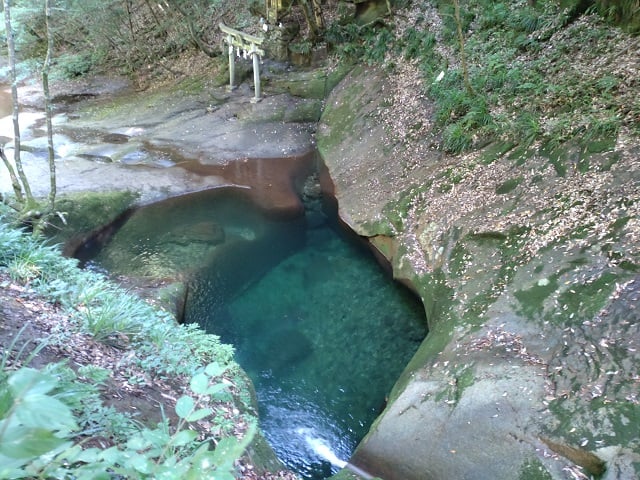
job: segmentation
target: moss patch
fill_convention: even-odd
[[[323,112],[321,122],[331,127],[328,132],[318,132],[318,149],[323,156],[345,140],[351,134],[356,116],[351,103],[345,102],[339,103],[328,103]],[[345,90],[341,96],[344,98],[356,99],[362,92],[362,85],[358,82],[354,81],[346,84]],[[356,67],[352,73],[356,79],[362,71],[362,67]]]
[[[57,210],[65,214],[66,224],[57,217],[45,232],[47,236],[62,244],[77,234],[91,231],[108,223],[135,203],[139,196],[132,192],[126,192],[88,193],[71,194],[60,198],[57,202]]]
[[[324,99],[339,82],[345,77],[352,67],[349,65],[342,65],[331,71],[321,69],[309,71],[296,72],[280,79],[275,78],[269,81],[269,89],[276,92],[285,92],[295,96],[311,99]]]
[[[538,315],[542,314],[545,305],[545,301],[552,293],[559,288],[557,275],[554,275],[547,279],[543,279],[539,281],[533,286],[529,288],[515,291],[514,294],[520,304],[520,312],[529,318],[532,319]]]
[[[558,299],[560,306],[568,312],[574,315],[575,320],[579,323],[586,318],[593,318],[604,306],[608,300],[612,292],[619,277],[612,272],[608,272],[593,281],[581,284],[575,284],[561,293]]]
[[[518,480],[552,480],[553,478],[544,466],[538,459],[534,458],[529,460],[524,463],[520,471],[519,475]]]
[[[495,142],[484,149],[480,158],[480,162],[484,164],[491,164],[496,160],[504,156],[508,152],[515,148],[516,144],[512,142]]]
[[[496,187],[495,192],[496,194],[501,195],[509,193],[515,189],[516,189],[518,185],[522,182],[523,178],[518,176],[517,178],[508,179]]]
[[[412,377],[412,373],[432,363],[437,356],[443,351],[450,341],[454,329],[457,323],[451,308],[453,303],[452,296],[452,289],[445,284],[443,271],[438,271],[410,280],[423,300],[428,323],[429,331],[426,337],[398,380],[389,396],[389,403],[396,399],[403,390]]]

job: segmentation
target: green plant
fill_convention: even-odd
[[[467,128],[466,128],[462,122],[457,122],[446,127],[443,133],[442,147],[447,153],[458,154],[469,149],[473,143],[473,139]]]
[[[386,28],[383,28],[378,31],[375,31],[366,36],[365,43],[364,58],[367,63],[371,65],[377,63],[381,63],[385,60],[385,56],[392,47],[393,49],[394,37],[390,30]]]
[[[478,20],[479,29],[486,30],[499,28],[506,24],[511,12],[509,10],[507,4],[499,2],[491,2],[481,10]]]
[[[104,341],[111,338],[115,335],[137,335],[143,329],[143,322],[138,321],[148,312],[148,308],[136,298],[123,292],[111,292],[102,296],[101,302],[94,302],[86,304],[78,309],[78,316],[81,320],[83,326],[97,341]]]
[[[102,384],[109,378],[110,374],[110,370],[94,365],[89,364],[82,366],[78,369],[78,375],[85,378],[94,384]]]
[[[477,95],[472,100],[468,108],[469,108],[463,119],[463,122],[467,129],[485,129],[494,123],[494,121],[489,109],[489,106],[484,97]]]
[[[411,27],[406,32],[402,40],[404,47],[404,57],[408,60],[415,58],[422,58],[428,56],[436,43],[436,36],[430,32],[421,31]]]
[[[25,477],[86,479],[122,477],[127,478],[214,478],[222,480],[234,480],[235,462],[243,453],[255,434],[257,426],[253,419],[245,419],[246,430],[240,441],[231,435],[216,440],[207,438],[198,440],[200,434],[189,426],[212,415],[214,411],[208,404],[209,398],[228,387],[218,380],[226,368],[212,362],[191,378],[190,387],[193,395],[184,395],[177,400],[175,410],[179,420],[173,429],[166,420],[153,429],[139,427],[132,432],[125,444],[104,449],[94,448],[84,449],[74,441],[79,432],[78,422],[70,406],[59,399],[62,382],[54,375],[29,368],[22,368],[0,379],[0,478],[21,478]]]
[[[616,139],[621,127],[620,119],[616,116],[615,112],[611,112],[611,114],[598,118],[588,118],[588,124],[586,128],[585,137],[586,141],[596,141],[604,139]]]
[[[469,106],[471,102],[470,96],[466,90],[450,86],[446,84],[447,75],[445,75],[441,86],[434,86],[431,90],[431,94],[438,99],[435,114],[435,120],[440,125],[446,125],[457,120],[465,115],[469,110]]]
[[[289,49],[293,52],[298,53],[304,55],[309,54],[311,51],[312,45],[310,41],[306,40],[295,43],[293,43],[289,45]]]
[[[29,327],[29,323],[26,323],[13,338],[9,345],[4,348],[0,355],[0,384],[5,376],[5,370],[7,369],[13,355],[12,363],[16,364],[20,363],[29,364],[34,357],[46,346],[46,342],[41,342],[29,352],[27,356],[23,358],[26,349],[30,347],[30,342],[24,342],[18,351],[14,352],[25,330]]]
[[[513,124],[513,132],[516,141],[520,141],[527,145],[531,144],[541,133],[542,129],[537,116],[530,112],[524,111],[519,115],[518,115]]]
[[[0,385],[0,478],[19,478],[29,473],[28,465],[44,455],[55,456],[60,454],[72,445],[68,438],[78,427],[70,408],[50,394],[58,384],[58,380],[54,377],[30,368],[22,368],[8,376]]]
[[[596,0],[587,11],[592,12],[596,12],[608,21],[612,23],[622,25],[628,28],[631,32],[636,32],[640,31],[640,5],[637,0]]]
[[[91,54],[83,53],[72,54],[67,53],[59,56],[56,61],[57,65],[56,65],[60,75],[66,79],[72,79],[87,74],[93,66],[94,60]]]
[[[126,442],[130,437],[138,432],[144,426],[139,422],[134,420],[130,415],[120,412],[113,407],[104,405],[98,400],[86,401],[82,408],[77,411],[77,420],[82,434],[87,435],[99,435],[109,439],[117,444]]]

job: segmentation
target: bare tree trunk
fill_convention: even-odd
[[[44,97],[46,123],[47,127],[48,151],[48,157],[50,177],[49,209],[52,214],[55,210],[56,188],[56,176],[55,155],[53,141],[52,112],[48,79],[49,75],[53,45],[54,41],[53,34],[50,23],[51,19],[51,15],[50,0],[45,0],[45,23],[47,38],[47,51],[42,71],[42,81]]]
[[[197,31],[193,18],[177,1],[172,1],[170,7],[172,7],[180,13],[187,24],[188,30],[191,38],[198,48],[201,51],[211,58],[216,58],[222,53],[221,49],[208,46],[201,38]]]
[[[17,172],[25,194],[28,208],[35,203],[30,188],[27,178],[24,172],[20,156],[20,140],[19,117],[19,108],[17,90],[17,78],[15,62],[15,47],[13,31],[11,24],[10,11],[11,9],[10,0],[3,0],[6,35],[10,66],[11,87],[13,107],[14,145],[14,160]]]
[[[312,0],[311,3],[315,19],[316,24],[320,32],[324,31],[325,27],[324,20],[322,14],[322,9],[321,5],[320,0]]]
[[[13,190],[17,200],[20,204],[24,202],[24,198],[19,180],[11,164],[5,154],[2,146],[0,146],[0,157],[2,160],[9,173],[12,185]]]
[[[136,36],[134,30],[132,18],[132,14],[131,9],[130,0],[126,0],[124,1],[125,5],[128,19],[128,24],[131,40],[131,42],[135,44],[136,42]],[[49,0],[44,0],[46,4]]]
[[[308,0],[297,0],[300,6],[306,22],[309,29],[309,40],[313,45],[320,36],[320,27],[317,22],[318,15],[321,19],[322,17],[315,12],[313,7]]]

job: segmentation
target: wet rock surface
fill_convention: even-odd
[[[268,182],[282,203],[282,194],[273,183],[289,184],[292,173],[280,163],[272,169],[267,159],[300,158],[313,150],[312,137],[319,110],[308,106],[319,102],[283,94],[266,94],[261,102],[251,103],[252,91],[246,83],[230,93],[223,87],[206,86],[193,91],[170,87],[143,93],[133,91],[126,81],[120,78],[101,77],[60,86],[61,91],[55,94],[54,138],[59,192],[64,194],[91,191],[133,191],[139,193],[141,203],[222,185],[239,184],[251,188],[261,188],[263,200],[269,195],[262,186]],[[48,171],[42,95],[37,87],[22,86],[19,97],[25,111],[21,115],[21,154],[26,173],[31,180],[35,194],[45,196],[48,191]],[[13,148],[11,116],[6,116],[0,122],[0,131],[8,153]],[[230,175],[229,165],[240,160],[244,161],[243,176]],[[10,191],[10,183],[4,172],[0,184],[3,191]],[[262,162],[259,168],[246,168],[254,157]],[[3,98],[11,99],[5,87]],[[261,175],[269,176],[272,181],[265,182]]]

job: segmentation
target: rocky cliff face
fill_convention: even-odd
[[[330,95],[318,129],[318,147],[333,180],[342,218],[359,234],[366,237],[391,262],[396,277],[412,286],[423,299],[430,333],[392,392],[388,407],[357,450],[351,462],[387,480],[495,479],[636,478],[640,475],[640,316],[636,307],[640,294],[640,141],[624,132],[610,142],[595,144],[575,141],[550,151],[537,145],[525,150],[512,145],[495,144],[465,156],[450,157],[437,150],[429,122],[430,104],[404,75],[390,76],[376,69],[356,68]]]

